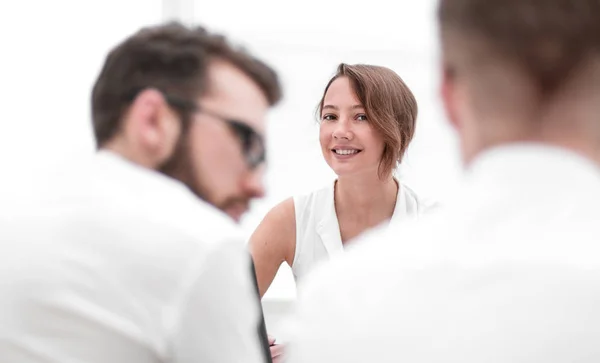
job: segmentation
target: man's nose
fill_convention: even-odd
[[[255,169],[249,172],[244,180],[243,187],[245,193],[251,198],[261,198],[265,196],[264,177],[266,166],[264,162]]]

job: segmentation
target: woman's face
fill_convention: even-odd
[[[384,147],[384,143],[380,134],[373,129],[367,118],[364,107],[356,96],[351,83],[347,77],[340,77],[333,82],[325,95],[320,117],[320,141],[322,152],[327,163],[338,176],[372,171],[377,174]]]

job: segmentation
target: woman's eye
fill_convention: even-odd
[[[360,121],[367,121],[367,116],[364,114],[360,114],[356,116],[356,119]]]
[[[322,120],[327,121],[331,121],[336,119],[336,116],[331,114],[325,114],[327,115],[323,115]]]

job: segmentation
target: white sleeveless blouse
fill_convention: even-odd
[[[329,186],[304,195],[294,197],[296,228],[296,243],[295,254],[292,266],[293,273],[296,280],[300,279],[304,276],[317,264],[335,255],[342,253],[344,249],[334,203],[334,181]],[[398,193],[395,208],[390,222],[394,224],[399,221],[418,217],[430,208],[416,196],[414,191],[399,182]]]

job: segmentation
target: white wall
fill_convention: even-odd
[[[52,0],[7,0],[1,2],[0,11],[1,62],[0,71],[0,102],[2,113],[0,119],[0,159],[1,191],[26,190],[44,178],[46,173],[71,160],[87,157],[93,152],[93,141],[89,113],[91,88],[103,62],[107,51],[128,34],[143,25],[160,21],[162,16],[162,4],[160,0],[104,0],[100,1]]]
[[[333,175],[322,159],[318,145],[314,109],[326,83],[339,62],[362,62],[388,66],[400,74],[416,94],[420,109],[417,133],[400,173],[401,177],[418,192],[441,199],[455,183],[459,170],[455,138],[445,123],[437,96],[438,77],[434,17],[435,0],[372,0],[365,2],[334,0],[287,2],[272,0],[177,0],[184,9],[194,9],[193,14],[185,13],[185,20],[195,20],[230,36],[264,58],[280,72],[285,89],[285,101],[269,116],[269,169],[266,179],[269,191],[267,198],[254,204],[254,209],[245,219],[243,227],[249,234],[270,207],[289,196],[318,187],[332,179]],[[168,8],[159,0],[89,0],[13,1],[0,4],[0,33],[2,48],[0,95],[2,114],[0,118],[0,183],[2,192],[24,190],[43,179],[44,174],[72,160],[89,157],[93,150],[89,113],[90,89],[109,48],[141,26],[159,22]],[[283,268],[267,296],[267,300],[294,298],[295,290],[289,269]]]

